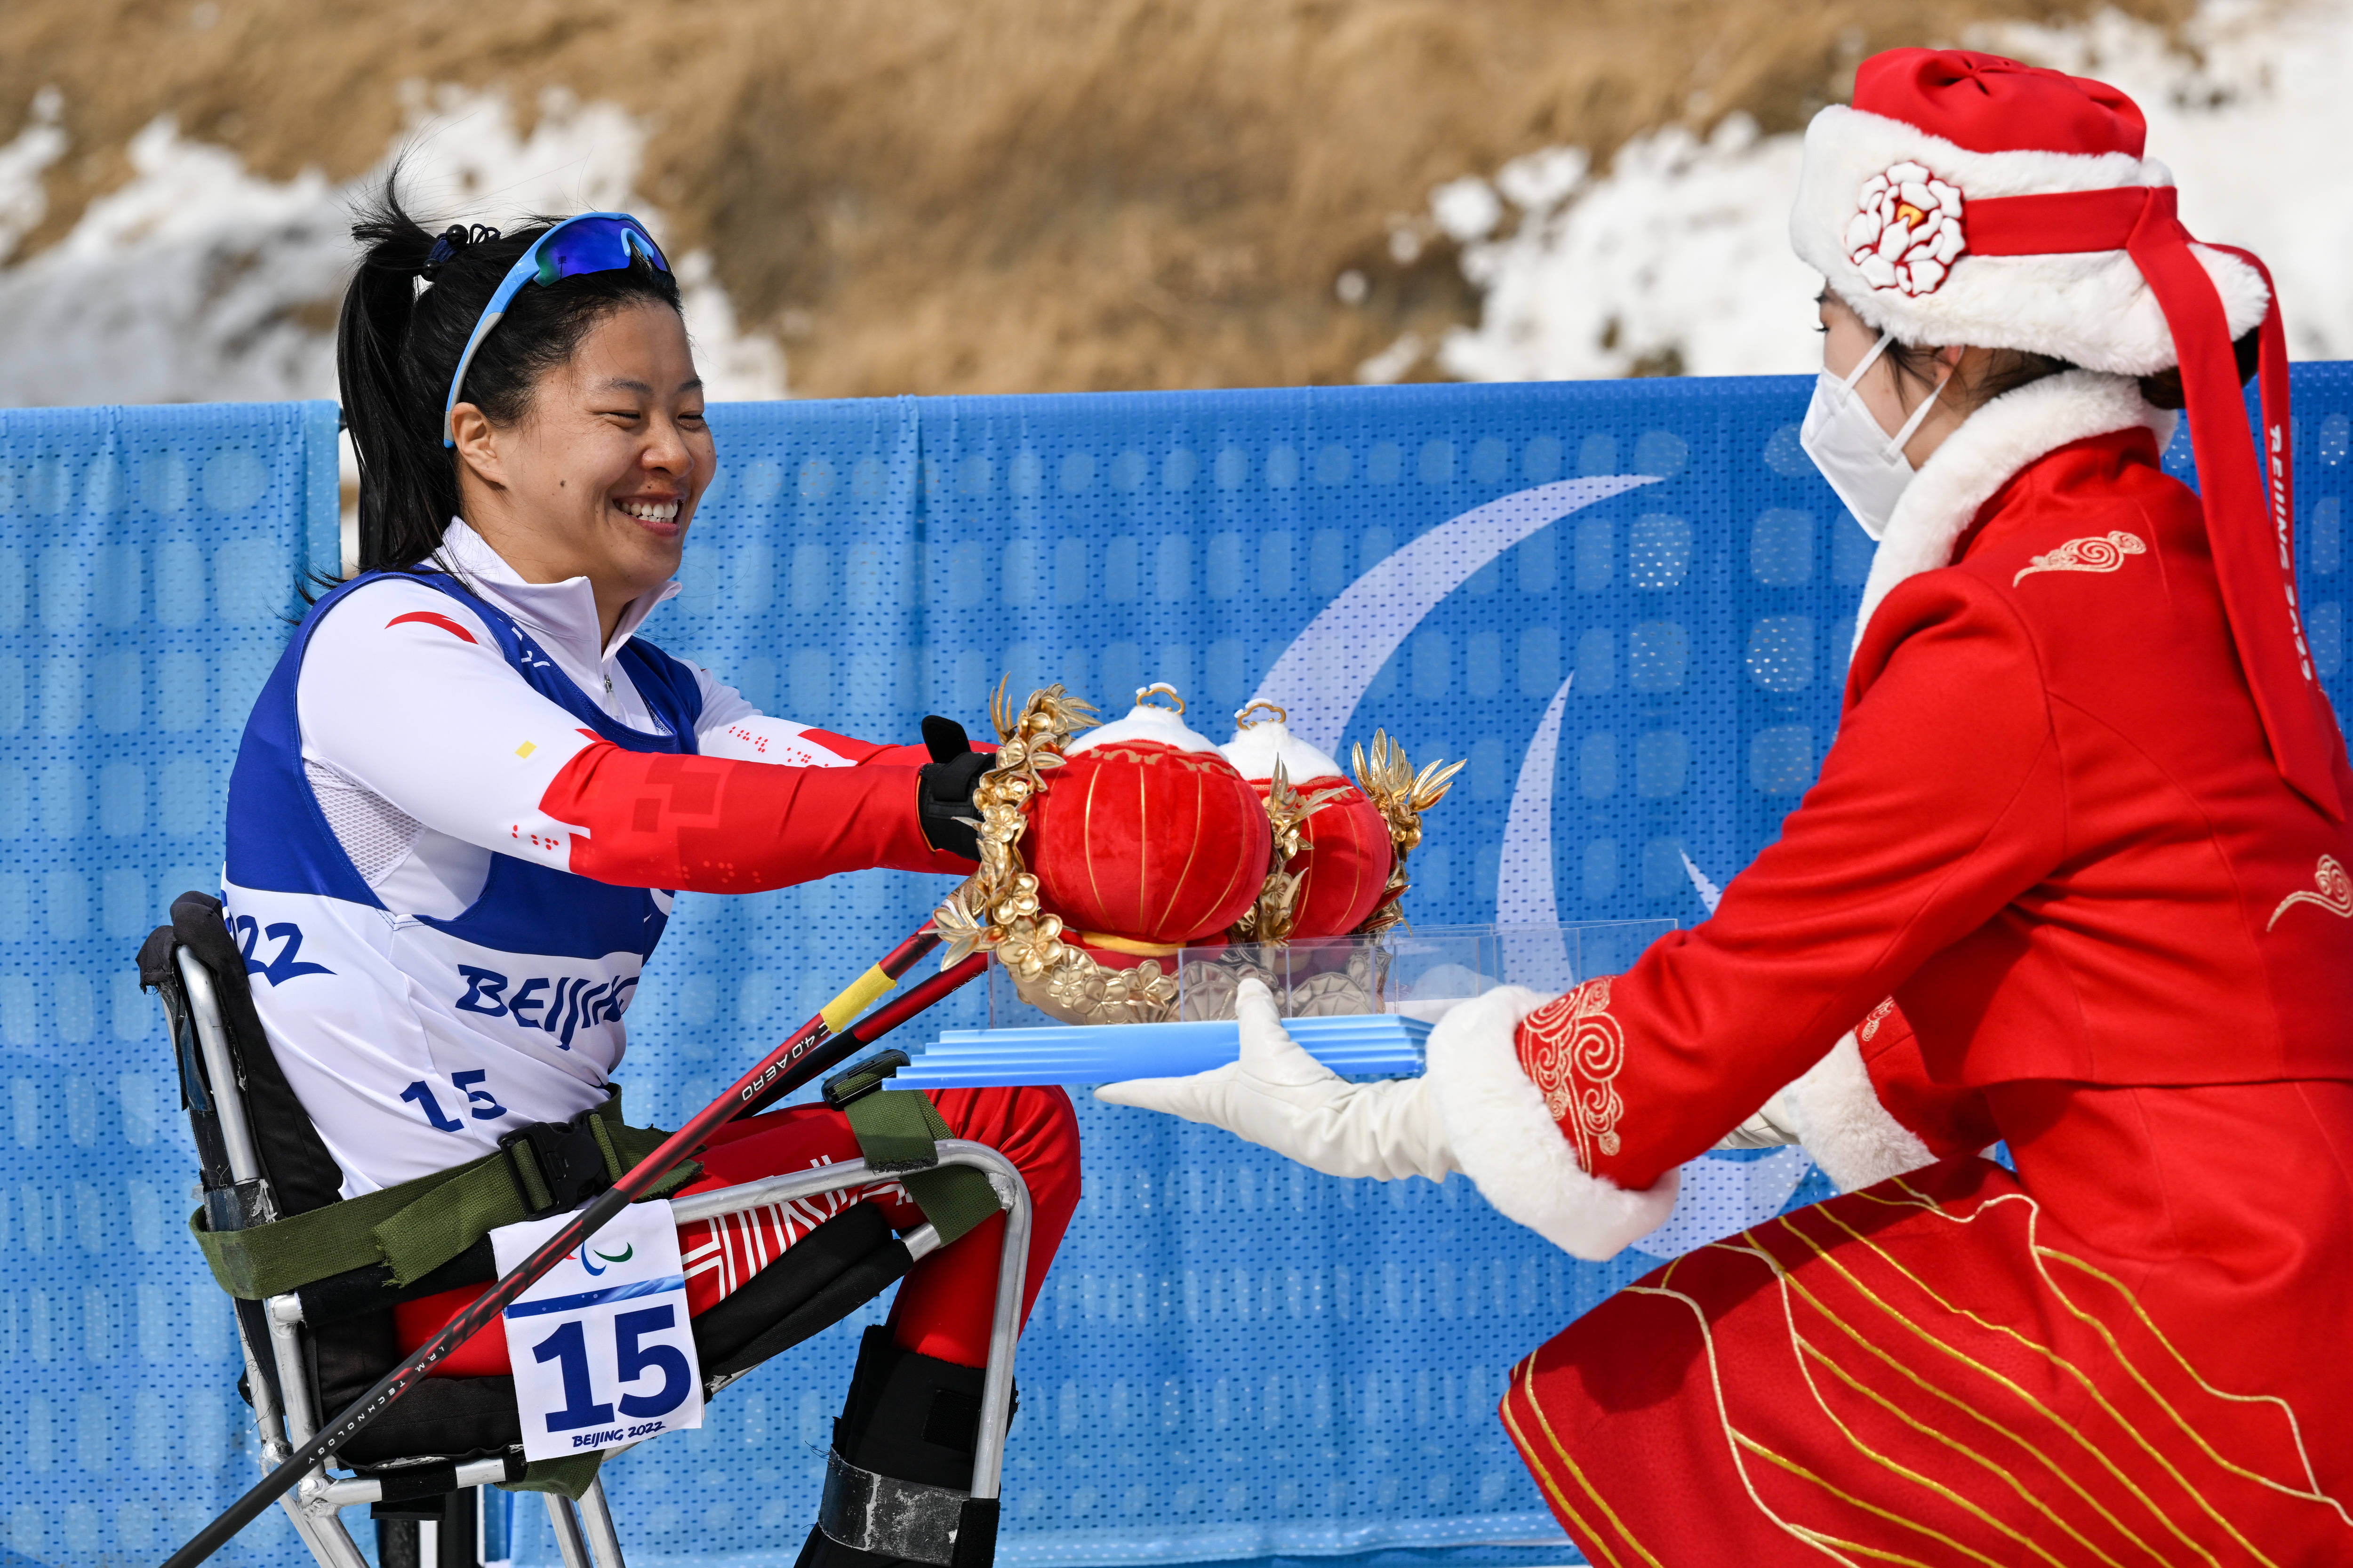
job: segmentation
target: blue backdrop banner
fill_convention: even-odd
[[[931,710],[983,730],[988,689],[1058,681],[1114,710],[1148,680],[1174,683],[1214,738],[1254,695],[1282,703],[1303,735],[1338,754],[1385,728],[1414,759],[1467,758],[1456,793],[1431,815],[1407,910],[1420,924],[1704,917],[1699,888],[1746,865],[1810,782],[1833,731],[1852,614],[1872,551],[1796,446],[1809,382],[1786,379],[744,405],[713,409],[722,468],[690,536],[681,596],[645,633],[780,714],[872,739],[909,741]],[[286,636],[298,571],[334,564],[334,409],[303,405],[0,413],[0,1238],[18,1262],[0,1286],[0,1344],[16,1392],[0,1405],[0,1552],[79,1568],[153,1556],[195,1529],[256,1473],[225,1307],[182,1229],[195,1163],[152,1000],[137,993],[131,954],[176,891],[217,886],[222,791],[246,709]],[[1492,1563],[1570,1557],[1493,1416],[1507,1365],[1659,1258],[1826,1190],[1795,1153],[1701,1161],[1671,1227],[1610,1266],[1580,1265],[1493,1214],[1464,1182],[1339,1183],[1208,1131],[1082,1100],[1086,1195],[1022,1348],[1002,1552],[1009,1568],[1380,1553]],[[682,1117],[923,916],[944,883],[883,872],[750,898],[683,897],[636,1005],[626,1079],[634,1117]],[[784,1561],[813,1521],[828,1425],[847,1380],[858,1321],[830,1331],[721,1396],[702,1432],[661,1438],[610,1468],[629,1555]],[[2295,377],[2300,564],[2316,664],[2344,710],[2342,540],[2353,366],[2300,365]],[[559,1561],[535,1500],[490,1510],[490,1554],[537,1565]],[[275,1513],[231,1550],[230,1562],[293,1563],[301,1549]],[[976,994],[927,1016],[925,1030],[983,1024]]]

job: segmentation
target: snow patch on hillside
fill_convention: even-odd
[[[1786,225],[1801,155],[1798,134],[1760,137],[1745,116],[1732,115],[1705,141],[1671,126],[1626,143],[1602,175],[1588,175],[1581,150],[1556,147],[1502,167],[1484,194],[1458,179],[1432,193],[1431,221],[1463,242],[1463,271],[1484,296],[1480,325],[1456,331],[1438,346],[1436,363],[1446,374],[1469,380],[1583,379],[1664,370],[1707,375],[1811,372],[1819,363],[1810,301],[1821,280],[1790,253]],[[2319,0],[2284,8],[2263,0],[2213,0],[2184,31],[2185,52],[2169,49],[2159,31],[2112,13],[2073,28],[2000,26],[1972,39],[1972,46],[2114,82],[2137,100],[2148,121],[2147,153],[2176,171],[2184,221],[2201,237],[2252,247],[2270,264],[2280,289],[2292,350],[2298,358],[2353,358],[2353,290],[2344,287],[2345,257],[2353,253],[2353,211],[2333,158],[2353,135],[2353,4]]]
[[[660,216],[631,196],[646,139],[638,122],[616,107],[548,94],[527,132],[502,95],[411,89],[407,129],[366,178],[341,186],[311,171],[281,183],[253,174],[231,151],[184,138],[169,116],[150,123],[126,147],[132,178],[90,205],[61,241],[0,271],[0,400],[33,405],[335,397],[333,317],[354,256],[348,232],[351,199],[404,156],[406,196],[418,213],[510,225],[530,214],[597,208],[636,210],[659,237]],[[703,253],[674,258],[702,368],[715,399],[783,396],[785,360],[773,340],[744,332]],[[44,98],[19,135],[0,147],[0,259],[43,216],[42,172],[68,150],[54,98]]]
[[[1438,363],[1446,374],[1461,379],[1497,381],[1612,377],[1645,370],[1731,376],[1801,369],[1817,354],[1810,301],[1820,279],[1790,254],[1785,216],[1799,167],[1797,137],[1759,137],[1746,115],[1727,116],[1704,143],[1683,127],[1671,127],[1625,143],[1603,177],[1545,182],[1529,176],[1543,153],[1499,170],[1495,189],[1535,197],[1541,205],[1513,200],[1521,220],[1504,237],[1472,241],[1461,251],[1464,274],[1483,294],[1482,320],[1476,330],[1458,329],[1439,346]]]

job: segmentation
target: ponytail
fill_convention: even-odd
[[[360,264],[343,301],[336,332],[340,398],[359,469],[359,564],[362,571],[412,569],[430,558],[459,508],[457,453],[442,446],[443,411],[455,367],[484,309],[513,264],[556,219],[537,219],[509,236],[481,226],[453,226],[438,237],[417,222],[400,202],[397,166],[360,205],[351,232],[363,249]],[[500,427],[526,416],[538,380],[569,359],[589,330],[607,315],[641,300],[680,308],[672,275],[639,258],[627,269],[577,276],[521,289],[469,367],[464,397]]]
[[[337,330],[337,364],[340,398],[359,469],[360,565],[364,571],[412,563],[430,553],[456,507],[456,477],[437,439],[426,444],[413,416],[415,399],[409,342],[418,288],[435,241],[400,205],[394,182],[388,178],[381,192],[360,212],[352,233],[363,247],[362,260],[343,300]]]

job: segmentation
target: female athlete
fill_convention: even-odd
[[[251,715],[229,793],[226,900],[270,1045],[350,1197],[433,1174],[492,1152],[522,1127],[571,1122],[608,1100],[641,977],[678,893],[744,894],[879,867],[962,875],[977,847],[965,816],[980,755],[929,763],[923,747],[877,745],[762,713],[709,672],[670,658],[637,634],[665,600],[717,458],[673,274],[647,229],[625,215],[592,214],[504,234],[480,226],[427,233],[387,186],[353,231],[365,250],[343,307],[338,348],[343,408],[359,460],[363,571],[314,605]],[[888,1333],[870,1333],[836,1438],[846,1462],[906,1483],[965,1487],[1002,1218],[919,1262],[900,1290]],[[1024,1171],[1037,1210],[1027,1293],[1033,1300],[1079,1194],[1076,1123],[1060,1089],[937,1092],[933,1099],[952,1132],[997,1147]],[[888,1183],[830,1205],[797,1205],[681,1228],[690,1309],[698,1316],[795,1264],[793,1247],[846,1203],[872,1202],[901,1228],[922,1220],[902,1189]],[[856,1156],[842,1114],[807,1105],[732,1123],[702,1155],[706,1187]],[[417,1345],[480,1289],[463,1284],[393,1308],[389,1325],[403,1350]],[[509,1370],[496,1329],[462,1346],[438,1375],[494,1379]],[[804,1561],[863,1568],[878,1561],[811,1531]]]

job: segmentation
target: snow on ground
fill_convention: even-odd
[[[1673,367],[1697,375],[1808,372],[1819,363],[1810,301],[1820,279],[1790,255],[1785,224],[1801,156],[1797,134],[1759,137],[1752,122],[1735,114],[1704,142],[1674,126],[1630,142],[1597,177],[1577,148],[1556,148],[1503,166],[1492,182],[1451,181],[1432,195],[1430,221],[1463,244],[1463,270],[1484,297],[1482,321],[1439,344],[1435,362],[1445,374],[1470,380],[1579,379]],[[2147,153],[2176,171],[2185,222],[2199,237],[2252,247],[2270,263],[2280,289],[2293,352],[2299,358],[2353,358],[2353,288],[2347,287],[2345,258],[2353,252],[2353,207],[2336,154],[2353,136],[2353,0],[2214,0],[2185,31],[2186,52],[2168,51],[2159,33],[2111,13],[2075,29],[2003,26],[1969,40],[1973,46],[2111,81],[2136,99],[2148,118]],[[1363,367],[1364,380],[1395,379],[1405,344]]]
[[[90,205],[62,241],[0,273],[0,403],[51,405],[335,397],[332,321],[352,259],[349,201],[398,155],[406,154],[405,192],[415,211],[500,223],[538,211],[635,209],[660,237],[660,216],[631,196],[646,136],[620,109],[550,94],[526,132],[501,95],[412,91],[408,129],[368,178],[342,187],[310,171],[282,184],[252,174],[230,151],[183,138],[168,116],[148,125],[127,147],[132,179]],[[674,257],[702,370],[715,398],[776,397],[785,393],[784,357],[772,340],[743,332],[702,253]],[[54,98],[45,96],[18,136],[0,147],[0,260],[44,214],[40,173],[68,150]]]

